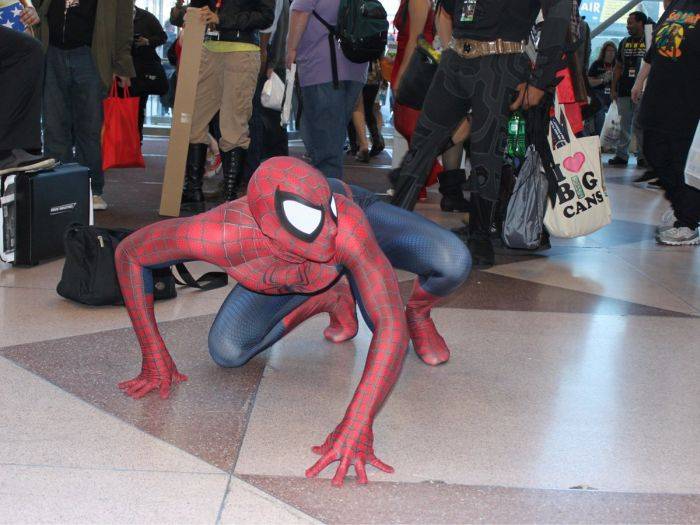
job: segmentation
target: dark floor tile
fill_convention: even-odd
[[[117,389],[117,383],[135,377],[140,370],[141,358],[134,332],[129,328],[5,348],[1,355],[69,392],[119,418],[224,470],[230,470],[235,463],[243,438],[249,415],[265,363],[265,356],[259,356],[240,369],[224,369],[217,366],[207,352],[207,335],[214,316],[204,316],[159,323],[163,337],[180,371],[189,376],[189,380],[174,387],[168,400],[162,400],[155,392],[140,400],[132,400]]]
[[[472,272],[467,282],[438,305],[442,307],[474,309],[597,314],[620,315],[636,315],[686,317],[691,317],[683,313],[657,308],[640,304],[528,281],[476,270]],[[412,281],[400,282],[401,293],[405,300],[410,296]]]
[[[311,480],[287,477],[241,476],[244,480],[277,498],[324,522],[333,524],[444,523],[697,523],[700,518],[700,496],[694,495],[619,493],[573,490],[547,490],[492,487],[475,487],[437,483],[401,483],[371,482],[366,486],[359,486],[350,478],[342,489],[333,488],[328,480]]]

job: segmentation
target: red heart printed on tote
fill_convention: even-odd
[[[586,159],[584,154],[581,152],[576,152],[575,154],[564,159],[563,164],[564,168],[569,171],[573,173],[579,172],[584,163]]]

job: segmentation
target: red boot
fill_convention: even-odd
[[[358,326],[355,303],[350,287],[344,277],[327,291],[310,297],[306,302],[286,316],[283,321],[286,327],[285,333],[288,333],[301,323],[317,314],[325,312],[330,315],[330,324],[324,331],[324,335],[327,340],[338,343],[351,339],[357,334]]]
[[[450,356],[450,352],[444,340],[437,330],[430,316],[430,311],[433,305],[437,303],[440,298],[429,293],[422,289],[417,278],[414,283],[412,294],[406,306],[406,315],[409,332],[415,350],[419,357],[427,364],[433,366],[446,362]]]

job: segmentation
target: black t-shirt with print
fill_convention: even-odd
[[[49,30],[49,41],[51,45],[65,49],[72,49],[84,46],[91,46],[96,14],[97,0],[51,0],[47,15]]]
[[[642,60],[646,52],[646,46],[644,37],[628,37],[621,40],[618,50],[616,59],[618,64],[622,65],[622,72],[617,87],[617,95],[621,97],[629,97],[640,69]]]
[[[611,79],[597,86],[591,88],[598,98],[605,106],[609,106],[611,102],[611,90],[612,76],[610,73],[609,78]],[[588,72],[588,76],[594,78],[602,78],[606,72],[612,72],[614,64],[607,64],[602,60],[596,60],[591,65]]]
[[[700,118],[700,0],[675,0],[669,6],[655,28],[652,45],[645,60],[651,64],[651,69],[643,99],[640,117],[641,126],[684,137],[692,137]]]

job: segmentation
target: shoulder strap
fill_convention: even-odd
[[[223,287],[228,284],[228,275],[224,272],[208,272],[195,280],[189,271],[183,263],[179,263],[175,265],[177,272],[184,282],[179,281],[176,274],[173,273],[175,280],[178,285],[196,288],[205,291],[211,290]]]
[[[332,71],[332,76],[334,89],[338,89],[339,85],[339,80],[337,64],[336,48],[335,44],[336,28],[323,19],[314,9],[311,14],[328,30],[328,39],[330,52]]]

